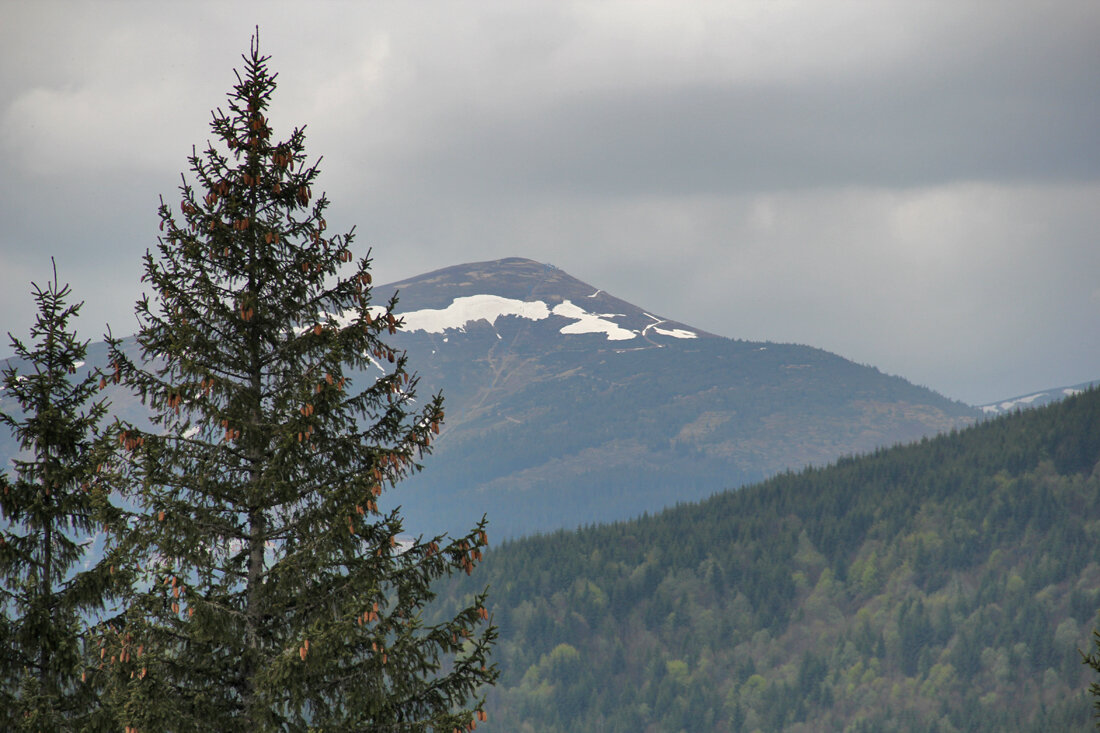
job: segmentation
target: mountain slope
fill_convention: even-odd
[[[907,382],[809,346],[733,341],[654,315],[547,265],[516,258],[451,267],[379,289],[379,295],[398,290],[406,327],[397,340],[420,370],[424,386],[443,389],[448,405],[444,431],[423,473],[408,482],[400,499],[410,510],[421,508],[420,496],[430,497],[431,514],[421,515],[430,527],[441,527],[444,519],[488,512],[496,532],[510,535],[635,516],[784,471],[966,425],[977,412]]]
[[[406,326],[391,338],[421,376],[420,394],[444,391],[447,420],[423,471],[384,499],[403,504],[409,531],[438,532],[469,524],[487,512],[496,536],[508,536],[636,516],[785,471],[967,425],[979,412],[897,378],[813,347],[732,340],[657,316],[544,264],[515,258],[451,267],[374,289],[376,304],[398,291]],[[144,413],[133,397],[112,386],[107,392],[121,418],[142,422]],[[92,344],[86,369],[103,363],[102,345]],[[352,380],[372,380],[381,372],[371,369]],[[10,456],[15,447],[6,442],[0,449]]]
[[[503,674],[488,707],[495,729],[547,733],[597,731],[1024,731],[1083,730],[1090,727],[1089,672],[1075,650],[1089,648],[1100,599],[1100,389],[1058,404],[991,420],[961,432],[774,479],[648,518],[509,542],[491,552],[472,578],[461,578],[443,593],[443,606],[489,584],[501,641],[497,659]]]

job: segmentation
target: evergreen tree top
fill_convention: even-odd
[[[95,401],[97,375],[90,372],[80,378],[74,377],[85,356],[87,343],[78,340],[68,321],[79,313],[81,304],[67,304],[71,289],[58,283],[56,264],[48,286],[31,285],[38,308],[29,346],[9,334],[15,353],[27,366],[23,374],[11,363],[3,372],[3,386],[19,404],[19,414],[0,412],[0,420],[15,436],[24,453],[14,459],[12,475],[0,474],[0,641],[0,728],[7,730],[71,730],[87,728],[103,716],[93,689],[79,682],[84,638],[81,621],[100,614],[113,596],[111,572],[104,561],[90,565],[93,538],[110,528],[117,514],[110,498],[110,431],[99,428],[107,409],[104,400]]]

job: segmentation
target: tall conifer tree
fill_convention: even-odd
[[[82,682],[87,624],[101,612],[110,597],[110,574],[107,563],[91,564],[94,537],[109,527],[112,511],[103,467],[110,461],[109,431],[99,426],[107,411],[104,400],[96,401],[98,375],[90,371],[82,379],[73,377],[85,358],[87,342],[79,342],[68,321],[77,315],[82,304],[66,305],[70,287],[58,285],[56,266],[53,280],[44,288],[33,285],[38,314],[30,333],[33,343],[30,347],[9,334],[16,357],[27,365],[22,373],[13,365],[3,371],[3,389],[18,402],[19,414],[0,413],[0,420],[12,431],[22,452],[14,461],[14,476],[0,473],[0,667],[0,729],[38,731],[88,730],[96,727],[100,709],[93,685]]]
[[[382,340],[402,325],[393,311],[397,299],[373,307],[369,255],[353,262],[352,235],[326,232],[326,197],[312,194],[319,168],[306,159],[302,128],[277,142],[267,115],[276,80],[254,38],[224,111],[215,110],[211,126],[216,142],[188,158],[194,186],[184,176],[178,212],[161,200],[158,256],[146,253],[144,277],[152,291],[138,305],[140,358],[129,356],[120,341],[112,341],[113,379],[130,386],[152,410],[155,431],[128,430],[120,437],[143,493],[126,542],[113,548],[116,557],[131,556],[140,578],[126,624],[104,632],[122,724],[133,730],[232,730],[448,731],[485,719],[478,690],[498,675],[488,658],[496,634],[481,594],[445,622],[429,626],[421,617],[435,580],[458,571],[470,572],[487,543],[484,520],[461,537],[403,538],[402,517],[379,506],[381,494],[417,467],[444,418],[440,394],[413,409],[417,380],[401,354]]]

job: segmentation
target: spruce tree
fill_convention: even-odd
[[[81,378],[73,377],[86,356],[87,342],[80,342],[68,326],[83,304],[66,305],[70,286],[59,287],[54,266],[54,279],[44,288],[32,285],[39,312],[30,333],[33,343],[30,347],[8,333],[16,358],[26,364],[22,374],[13,363],[3,370],[3,390],[17,402],[19,411],[0,412],[0,419],[12,432],[20,447],[12,475],[0,474],[0,690],[0,727],[4,730],[53,731],[94,729],[102,720],[94,685],[83,682],[87,625],[104,611],[111,594],[111,572],[105,560],[93,564],[94,538],[110,528],[112,510],[104,469],[112,459],[109,432],[99,426],[107,411],[104,399],[96,401],[98,375],[91,370]]]
[[[328,234],[325,195],[313,196],[320,163],[307,161],[302,127],[276,141],[267,113],[276,83],[255,37],[223,110],[212,112],[213,143],[188,158],[193,185],[184,174],[178,212],[161,199],[157,255],[146,252],[144,278],[150,290],[137,305],[139,356],[111,340],[112,379],[131,388],[152,411],[154,430],[127,429],[120,438],[142,492],[125,541],[111,547],[120,564],[128,556],[137,579],[126,622],[103,631],[122,726],[129,730],[232,730],[451,731],[485,719],[479,690],[498,676],[488,657],[496,635],[481,593],[443,623],[427,624],[422,613],[433,597],[432,582],[459,571],[471,572],[487,543],[484,520],[460,537],[406,537],[398,509],[386,509],[383,494],[419,465],[443,419],[441,394],[415,404],[417,379],[404,356],[384,341],[402,325],[394,313],[397,298],[373,306],[369,255],[354,260],[353,233]]]

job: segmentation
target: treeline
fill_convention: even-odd
[[[502,731],[712,731],[795,730],[918,731],[1072,730],[1090,726],[1089,668],[1082,665],[1078,649],[1088,649],[1100,601],[1100,569],[1095,551],[1100,535],[1100,392],[1094,390],[1049,407],[996,419],[960,432],[772,480],[639,520],[510,542],[490,552],[475,584],[450,587],[452,603],[490,583],[494,620],[500,627],[501,682],[488,698],[487,709]]]

